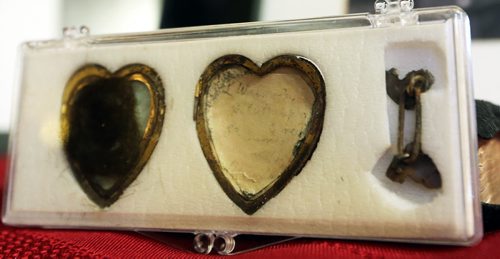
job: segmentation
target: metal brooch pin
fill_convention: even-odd
[[[409,72],[404,78],[400,80],[396,69],[392,68],[386,72],[386,89],[390,98],[399,105],[398,118],[398,127],[397,152],[386,172],[386,176],[393,181],[401,183],[408,177],[430,189],[436,189],[441,187],[442,183],[440,174],[436,166],[430,157],[422,151],[422,94],[429,90],[434,82],[434,76],[428,71],[423,69]],[[415,131],[413,141],[404,146],[405,119],[405,110],[415,110]]]

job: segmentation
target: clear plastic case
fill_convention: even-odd
[[[465,245],[472,245],[482,238],[481,215],[477,193],[476,132],[471,82],[469,25],[466,14],[457,7],[418,9],[383,5],[378,14],[360,14],[293,21],[252,23],[177,29],[135,34],[92,36],[85,27],[81,31],[67,30],[64,39],[26,43],[22,46],[17,109],[10,145],[8,185],[4,201],[3,222],[8,225],[65,228],[89,228],[176,232],[249,234],[317,237]],[[86,107],[78,99],[106,96],[87,78],[134,81],[122,84],[132,88],[137,81],[148,89],[145,107],[149,107],[141,117],[136,92],[133,115],[142,130],[140,143],[127,150],[140,152],[138,160],[127,168],[126,176],[116,176],[122,165],[107,165],[114,180],[105,180],[93,175],[79,157],[71,152],[72,134],[79,138],[88,131],[77,111],[94,108],[93,98]],[[400,79],[413,70],[424,69],[432,74],[432,87],[421,95],[421,118],[413,111],[406,111],[406,125],[403,121],[404,144],[411,141],[419,120],[421,124],[421,151],[431,158],[440,174],[439,188],[428,188],[408,178],[402,184],[385,177],[398,145],[398,105],[387,93],[387,72],[396,68]],[[239,142],[239,138],[224,127],[239,125],[257,128],[271,121],[275,122],[268,132],[251,131],[251,136],[270,136],[271,141],[280,140],[281,149],[259,155],[274,161],[289,161],[275,171],[279,175],[247,176],[260,164],[253,155],[263,150],[253,142]],[[242,84],[237,79],[239,66],[253,72],[253,80],[285,80],[271,85],[287,85],[294,75],[305,82],[304,91],[313,91],[292,96],[293,102],[285,104],[269,89],[262,85],[252,98],[226,85]],[[297,106],[305,107],[307,120],[291,131],[295,134],[303,128],[290,156],[284,133],[272,133],[279,123],[295,116]],[[224,112],[230,101],[218,98],[225,89],[228,97],[240,93],[242,104],[249,98],[257,105],[260,99],[269,97],[267,110],[261,107],[253,114],[240,112],[236,117]],[[309,94],[315,101],[296,101]],[[231,59],[227,55],[244,56],[249,60]],[[98,89],[83,97],[82,89],[92,89]],[[274,162],[262,163],[263,168],[274,168]],[[222,84],[208,75],[221,75]],[[212,66],[219,60],[228,66]],[[126,132],[129,126],[116,126]],[[105,184],[119,182],[108,189]],[[123,100],[124,96],[105,100]],[[112,109],[101,114],[114,114]],[[221,92],[210,92],[218,87]]]

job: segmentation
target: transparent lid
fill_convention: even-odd
[[[93,228],[160,231],[300,236],[471,245],[482,238],[481,217],[477,192],[476,134],[471,84],[469,23],[466,14],[456,6],[413,10],[413,1],[376,1],[377,14],[361,14],[290,21],[245,23],[164,30],[144,33],[92,36],[87,28],[65,30],[64,39],[26,43],[21,50],[18,101],[10,146],[8,187],[5,196],[3,220],[6,224],[66,228]],[[108,107],[108,100],[130,100],[133,105],[122,105],[131,115],[120,120],[119,134],[134,134],[134,144],[129,165],[115,162],[113,169],[89,178],[77,155],[70,152],[71,136],[82,136],[91,127],[82,122],[87,114],[98,116],[119,114],[112,109],[93,113],[91,107]],[[440,188],[428,188],[408,178],[401,184],[385,176],[400,142],[410,143],[420,131],[421,146],[416,154],[425,153],[440,173]],[[430,71],[433,86],[421,96],[419,112],[402,109],[388,94],[389,77],[408,86],[402,78],[418,70]],[[290,86],[292,78],[302,93],[291,99],[267,89],[266,85]],[[237,110],[235,117],[228,112],[236,99],[218,99],[224,91],[240,101],[261,110]],[[245,125],[254,142],[244,142],[237,134],[227,133],[234,125]],[[276,151],[251,144],[270,136]],[[233,88],[239,84],[250,84],[253,96]],[[86,161],[108,160],[106,153],[97,152]],[[305,110],[304,121],[292,116],[299,105]],[[262,174],[249,174],[261,161],[266,169]],[[246,210],[243,204],[257,196],[261,198]],[[114,85],[114,90],[104,93],[101,85]],[[398,141],[398,126],[402,123],[404,136]],[[286,117],[300,125],[287,128]],[[244,153],[254,146],[258,155]],[[268,135],[273,129],[288,133]],[[116,176],[123,166],[127,176]],[[258,99],[271,96],[264,106]],[[309,100],[296,101],[305,96],[310,89]],[[86,138],[75,147],[85,147]],[[258,131],[269,123],[266,133]],[[286,161],[277,166],[272,161]],[[83,150],[88,155],[95,151]]]

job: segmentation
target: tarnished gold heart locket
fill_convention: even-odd
[[[196,122],[198,137],[205,156],[217,180],[229,198],[247,214],[252,214],[282,190],[295,175],[299,174],[314,152],[322,131],[325,108],[325,84],[319,69],[309,60],[300,56],[286,55],[276,57],[266,62],[260,67],[249,59],[240,55],[227,55],[216,60],[207,67],[198,82],[194,118]]]
[[[102,66],[97,64],[89,64],[76,71],[69,80],[64,91],[61,112],[61,130],[65,156],[76,179],[89,198],[102,208],[114,203],[128,186],[134,181],[149,159],[158,141],[163,123],[165,110],[164,91],[160,77],[152,68],[141,64],[133,64],[125,66],[112,73]]]

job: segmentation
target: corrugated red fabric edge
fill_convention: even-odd
[[[73,230],[51,230],[31,228],[18,228],[2,225],[0,227],[0,258],[7,257],[36,258],[62,258],[66,257],[93,258],[131,258],[142,257],[165,258],[213,258],[217,256],[209,256],[199,255],[175,249],[156,241],[132,232]],[[335,240],[313,239],[303,239],[269,247],[237,256],[237,258],[342,258],[474,258],[482,257],[487,258],[500,258],[500,231],[486,235],[483,241],[474,247],[431,246],[372,242],[352,242]],[[2,187],[5,172],[6,158],[0,156],[0,178]]]

